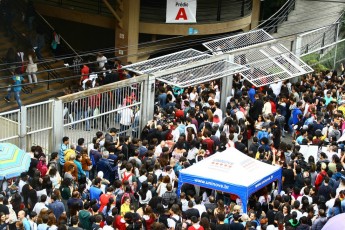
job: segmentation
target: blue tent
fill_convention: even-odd
[[[278,180],[278,188],[281,188],[282,169],[278,166],[273,166],[251,158],[234,148],[230,148],[222,152],[219,152],[179,172],[178,193],[179,195],[182,185],[185,183],[191,184],[228,193],[235,194],[240,197],[243,204],[243,212],[247,213],[247,202],[250,195],[271,183]]]

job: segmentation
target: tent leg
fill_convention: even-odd
[[[178,181],[177,195],[179,197],[181,192],[181,188],[183,184],[182,179],[181,181],[181,176]]]
[[[278,194],[282,193],[281,192],[282,186],[282,183],[280,179],[277,179],[278,183],[278,188],[277,186]]]
[[[242,207],[243,213],[247,213],[247,207],[248,197],[240,196],[240,198],[242,202]]]

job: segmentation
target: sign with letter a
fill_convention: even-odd
[[[197,0],[167,0],[166,21],[166,23],[196,23],[196,10]]]

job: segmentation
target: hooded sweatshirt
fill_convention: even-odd
[[[79,217],[80,223],[83,229],[90,230],[92,229],[92,226],[90,221],[90,217],[91,215],[89,211],[85,210],[81,210],[80,212],[79,210]]]

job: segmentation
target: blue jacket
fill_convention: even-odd
[[[248,95],[252,104],[253,103],[255,102],[255,97],[254,96],[256,92],[254,88],[250,88],[248,92]]]
[[[109,160],[104,158],[101,158],[97,164],[97,172],[102,171],[104,175],[104,179],[106,179],[110,181],[113,181],[115,177],[115,172],[117,172],[117,168],[111,165]]]
[[[93,186],[91,186],[89,191],[90,193],[90,200],[96,199],[98,202],[100,199],[100,197],[102,193],[102,190],[100,188]]]
[[[302,112],[300,109],[296,108],[297,109],[293,109],[292,112],[292,121],[295,126],[297,124],[299,120],[298,119],[298,115],[303,113]]]
[[[58,219],[65,210],[64,204],[60,201],[54,201],[54,202],[49,204],[48,207],[51,211],[52,210],[56,218]]]

